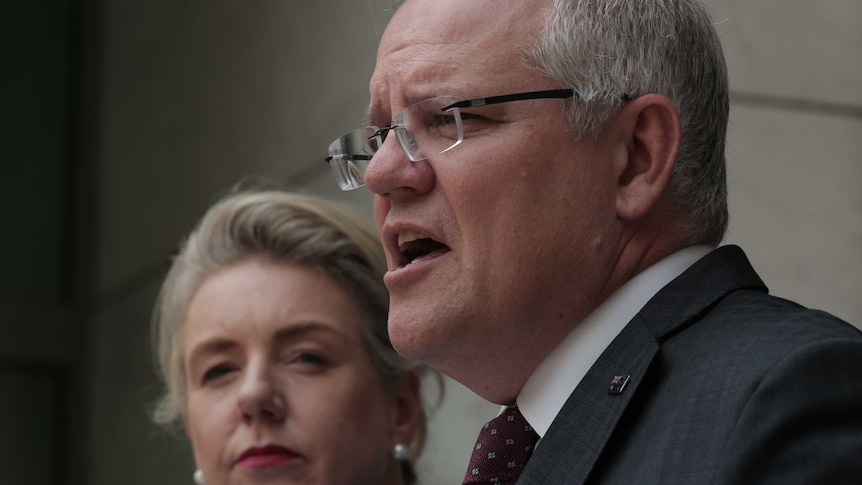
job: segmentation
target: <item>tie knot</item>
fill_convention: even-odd
[[[481,430],[472,454],[470,462],[463,484],[468,485],[488,483],[514,483],[523,469],[539,437],[520,412],[516,406],[507,409],[495,418],[484,425]]]

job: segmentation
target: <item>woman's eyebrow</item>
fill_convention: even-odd
[[[333,335],[343,340],[349,340],[349,337],[341,329],[330,325],[326,325],[318,322],[310,321],[287,326],[277,331],[273,337],[273,341],[278,342],[283,342],[297,339],[310,334],[321,333]]]
[[[287,342],[298,339],[310,334],[321,333],[335,336],[342,340],[346,341],[350,340],[346,334],[335,327],[316,322],[311,321],[297,324],[292,324],[276,331],[271,340],[276,343],[280,343]],[[229,351],[241,345],[234,339],[221,337],[214,337],[202,341],[195,344],[189,353],[189,360],[212,354]]]
[[[189,353],[189,358],[191,359],[199,355],[204,355],[227,351],[238,346],[237,342],[232,339],[219,337],[206,339],[195,344]]]

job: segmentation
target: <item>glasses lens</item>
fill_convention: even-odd
[[[459,109],[455,108],[443,111],[442,108],[455,102],[455,98],[448,96],[442,96],[422,101],[409,106],[399,113],[393,119],[394,129],[400,145],[411,161],[417,162],[446,151],[459,144],[463,139],[463,127]]]
[[[333,142],[329,146],[327,160],[330,164],[340,188],[345,191],[356,189],[364,185],[364,173],[372,157],[379,147],[380,137],[373,134],[378,131],[378,127],[370,126],[351,131]]]
[[[347,191],[364,186],[364,175],[373,155],[379,150],[388,130],[394,130],[400,146],[411,161],[416,162],[446,151],[458,145],[463,139],[463,127],[459,108],[452,108],[445,111],[441,108],[457,102],[453,96],[442,96],[425,100],[409,106],[394,116],[390,127],[380,129],[375,126],[364,127],[348,133],[332,142],[329,147],[327,160],[330,164],[336,179],[341,189]]]

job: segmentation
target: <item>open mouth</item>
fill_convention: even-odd
[[[409,265],[450,251],[449,247],[417,231],[409,230],[398,234],[398,247],[400,255],[399,267],[404,267]]]

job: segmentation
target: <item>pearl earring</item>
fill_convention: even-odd
[[[402,443],[396,443],[393,448],[393,454],[394,458],[398,461],[406,461],[408,458],[408,450],[407,446]]]
[[[198,485],[204,485],[204,476],[202,470],[198,469],[196,469],[193,475],[193,478],[194,482]]]

